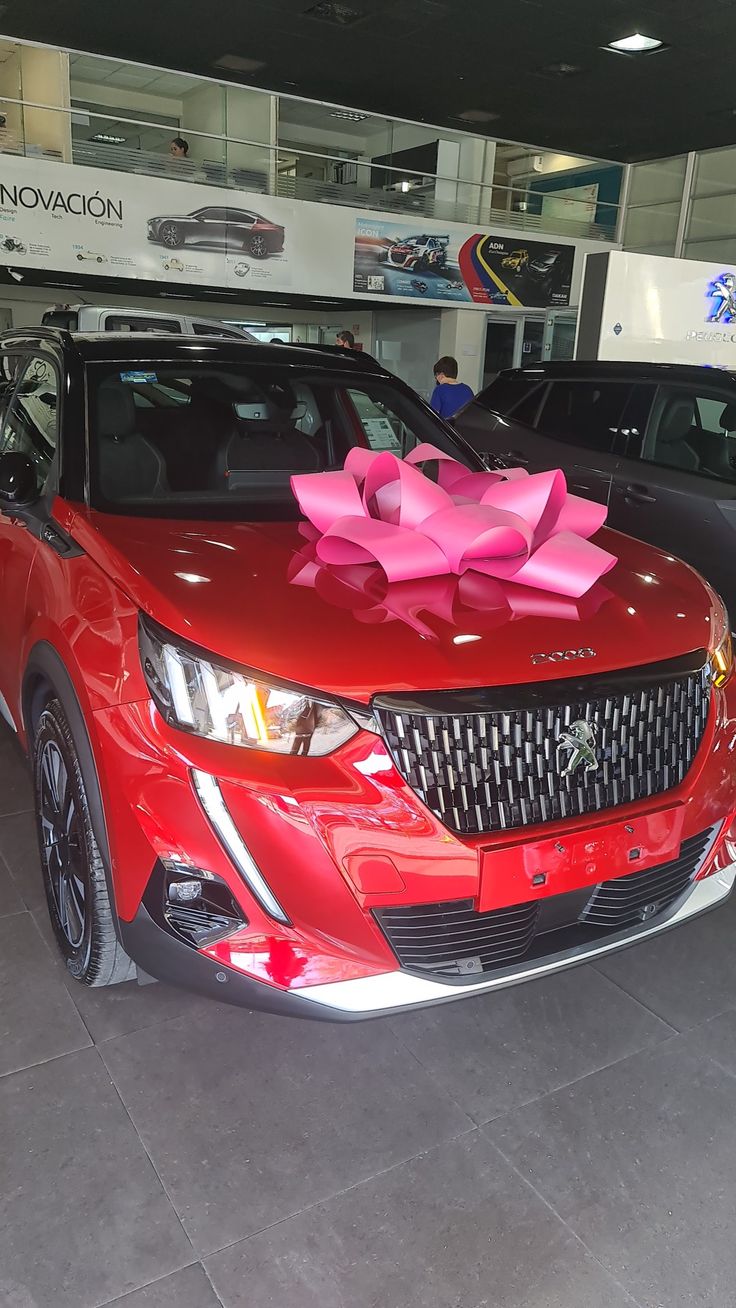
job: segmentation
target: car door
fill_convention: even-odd
[[[197,216],[198,223],[197,228],[197,239],[206,245],[218,245],[226,241],[228,226],[226,209],[213,207],[200,210]]]
[[[655,545],[693,564],[723,596],[733,617],[736,613],[736,568],[733,561],[736,551],[736,404],[728,388],[714,385],[664,385],[657,388],[638,458],[621,459],[612,496],[610,525]]]
[[[531,370],[525,376],[531,381],[536,377],[540,385],[529,387],[527,394],[512,405],[505,415],[496,417],[493,433],[493,452],[502,464],[522,466],[533,472],[559,467],[565,472],[571,492],[608,504],[618,460],[617,446],[631,388],[626,378],[604,379],[557,376]],[[458,424],[465,435],[464,425]],[[493,384],[489,398],[493,398]]]
[[[11,368],[16,375],[16,384],[5,405],[0,404],[0,458],[6,453],[19,452],[27,455],[35,466],[39,488],[48,488],[55,477],[57,468],[59,377],[55,363],[48,355],[14,359],[5,357],[0,368],[6,372]],[[29,576],[38,549],[47,548],[27,526],[24,518],[11,508],[0,511],[0,596],[3,630],[0,646],[0,712],[11,721],[17,720],[21,653],[25,619],[25,600]]]
[[[224,211],[227,225],[227,247],[232,252],[242,252],[247,246],[249,236],[256,220],[254,215],[246,211],[237,209],[228,209]]]

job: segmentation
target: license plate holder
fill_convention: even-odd
[[[588,887],[592,890],[598,883],[647,869],[679,857],[685,813],[682,805],[674,805],[637,817],[633,817],[537,840],[519,840],[516,844],[482,850],[479,903],[480,912]]]

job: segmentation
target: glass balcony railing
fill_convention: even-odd
[[[14,129],[0,127],[0,153],[39,157],[127,173],[196,183],[239,191],[422,217],[605,240],[613,239],[618,219],[618,205],[570,195],[562,177],[558,194],[548,183],[545,191],[535,190],[534,184],[483,183],[469,177],[445,176],[437,172],[420,173],[382,162],[379,170],[370,163],[346,159],[341,155],[315,150],[299,150],[219,133],[211,134],[187,127],[188,157],[171,157],[169,143],[178,133],[150,120],[84,111],[85,133],[75,131],[75,111],[18,101]],[[68,149],[59,144],[65,133],[44,133],[46,141],[34,141],[23,127],[29,110],[68,119]],[[154,148],[144,143],[153,136],[157,140]],[[375,174],[380,171],[381,184],[375,184]]]

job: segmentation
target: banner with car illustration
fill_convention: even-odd
[[[540,307],[569,305],[575,246],[479,233],[450,223],[445,231],[435,223],[432,228],[358,217],[355,228],[354,272],[353,289],[357,293],[476,304],[521,307]]]
[[[262,293],[267,300],[269,292],[340,298],[421,300],[438,305],[456,303],[481,310],[493,305],[545,307],[569,304],[576,245],[526,239],[519,235],[480,233],[457,223],[395,221],[384,213],[370,215],[355,208],[250,193],[189,180],[180,181],[45,160],[0,154],[0,262],[22,280],[22,268],[111,279],[135,279],[190,293],[198,286]],[[581,254],[587,242],[576,243]]]
[[[293,287],[294,256],[291,244],[295,226],[293,204],[277,197],[254,195],[208,186],[8,156],[0,160],[0,263],[20,269],[24,266],[99,276],[143,278],[161,283],[255,288],[270,291],[288,291]]]

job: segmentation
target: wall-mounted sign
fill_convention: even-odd
[[[587,256],[576,351],[577,358],[694,364],[736,368],[736,266],[615,251]]]
[[[355,220],[354,287],[355,292],[486,306],[538,307],[570,304],[574,254],[574,246],[473,232],[472,228],[447,223],[444,231],[437,223],[431,228],[368,217]]]
[[[0,154],[0,263],[18,270],[27,267],[59,273],[137,279],[188,289],[196,285],[254,292],[391,300],[411,299],[435,305],[454,304],[482,310],[494,305],[543,307],[570,303],[576,245],[528,239],[519,234],[481,232],[454,222],[415,225],[344,206],[290,200],[193,183]]]

